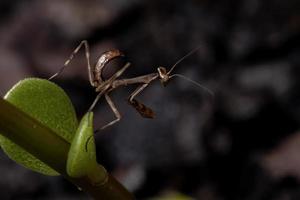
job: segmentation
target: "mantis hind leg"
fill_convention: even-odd
[[[48,80],[51,80],[61,74],[65,68],[66,68],[77,53],[78,53],[82,46],[86,47],[85,48],[85,56],[86,58],[88,71],[89,81],[92,86],[95,86],[95,80],[92,69],[90,63],[90,54],[88,42],[85,40],[83,40],[76,48],[69,57],[69,59],[65,61],[64,65],[62,66],[58,72],[51,76]]]

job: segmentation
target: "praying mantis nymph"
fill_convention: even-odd
[[[151,108],[147,107],[142,103],[134,98],[145,89],[149,84],[158,79],[159,79],[163,86],[166,86],[169,81],[174,77],[179,77],[184,79],[201,88],[206,90],[209,94],[213,96],[213,92],[212,92],[207,88],[196,82],[180,74],[171,74],[175,67],[185,59],[197,51],[199,47],[191,51],[181,58],[171,67],[169,71],[164,67],[158,67],[157,72],[131,78],[118,79],[125,71],[130,65],[130,63],[127,63],[119,70],[109,78],[105,80],[103,77],[103,71],[106,66],[108,62],[118,57],[123,57],[124,55],[121,51],[117,50],[113,50],[105,52],[101,54],[96,63],[93,69],[91,66],[90,61],[90,55],[88,42],[84,39],[76,48],[72,53],[69,58],[65,63],[63,67],[55,74],[48,79],[51,80],[57,76],[62,73],[66,66],[68,66],[70,62],[83,46],[85,47],[85,55],[87,63],[88,75],[90,84],[95,88],[95,90],[98,94],[89,109],[89,111],[93,110],[96,104],[103,95],[104,95],[107,102],[114,114],[116,119],[108,123],[99,129],[104,129],[116,123],[121,119],[121,115],[109,95],[109,93],[113,91],[122,86],[126,86],[132,84],[139,84],[136,90],[128,96],[128,101],[130,105],[134,107],[142,117],[147,118],[154,118],[154,113]]]
[[[162,67],[158,67],[156,73],[151,73],[146,75],[125,79],[118,79],[130,65],[130,63],[126,64],[106,81],[102,76],[102,72],[108,62],[115,58],[124,56],[121,52],[117,50],[107,51],[100,56],[93,70],[92,70],[89,59],[89,47],[87,41],[82,41],[78,47],[73,52],[62,68],[48,80],[35,78],[31,78],[23,80],[16,84],[6,95],[5,99],[53,130],[71,144],[66,168],[68,173],[71,177],[91,176],[96,177],[95,185],[106,179],[101,175],[94,174],[92,169],[103,166],[97,164],[96,159],[93,125],[93,115],[92,111],[99,99],[103,95],[114,113],[116,117],[116,119],[101,127],[101,129],[107,128],[120,120],[121,116],[108,94],[121,86],[125,86],[131,84],[141,84],[129,97],[128,101],[143,117],[150,118],[154,118],[154,112],[149,108],[134,98],[149,85],[153,81],[159,79],[164,87],[172,77],[181,77],[206,90],[212,95],[212,92],[198,83],[191,80],[179,74],[171,74],[175,67],[183,60],[197,50],[196,49],[188,53],[174,64],[169,71]],[[74,109],[72,104],[68,97],[60,87],[50,81],[63,71],[83,45],[85,46],[85,52],[88,68],[90,83],[95,89],[99,93],[90,107],[87,113],[78,124]],[[57,172],[6,138],[0,135],[0,145],[9,157],[24,166],[37,172],[47,175],[58,175]]]

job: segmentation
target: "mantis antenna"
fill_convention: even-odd
[[[177,61],[176,62],[171,68],[167,74],[168,76],[174,69],[174,68],[184,60],[199,50],[201,46],[199,46],[189,52]]]
[[[203,89],[207,92],[213,97],[214,97],[214,93],[208,88],[193,80],[183,75],[179,74],[174,74],[170,76],[170,79],[174,77],[178,77],[186,80],[187,81],[188,81],[197,86]]]
[[[214,97],[214,93],[211,90],[197,82],[185,76],[180,74],[176,74],[170,75],[170,74],[175,68],[175,67],[187,58],[199,50],[201,46],[199,46],[189,52],[177,61],[175,63],[167,73],[168,77],[169,75],[169,79],[170,79],[174,77],[178,77],[186,80],[187,81],[188,81],[193,84],[203,89],[207,92],[213,97]]]

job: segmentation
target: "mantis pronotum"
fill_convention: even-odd
[[[128,102],[140,113],[142,117],[149,118],[154,118],[154,112],[149,108],[140,102],[134,98],[147,87],[153,80],[159,79],[164,86],[166,85],[171,78],[176,77],[181,77],[206,90],[212,95],[214,94],[208,89],[204,87],[198,83],[191,80],[180,74],[175,74],[171,75],[171,73],[178,64],[186,58],[198,50],[199,48],[194,49],[180,59],[173,65],[168,72],[165,67],[158,67],[156,73],[152,73],[132,78],[122,79],[118,79],[130,65],[130,63],[127,63],[119,70],[109,78],[105,80],[103,77],[103,70],[108,62],[118,57],[122,57],[124,55],[118,50],[113,50],[105,52],[99,57],[97,62],[93,70],[90,64],[90,59],[89,46],[87,41],[83,40],[72,53],[69,58],[65,63],[63,67],[55,74],[48,79],[50,80],[54,78],[61,73],[64,69],[68,65],[75,55],[81,48],[83,45],[85,48],[85,54],[87,62],[88,73],[89,77],[89,81],[92,87],[95,87],[95,91],[99,93],[98,94],[89,109],[90,112],[93,109],[98,101],[103,94],[107,102],[115,115],[116,119],[108,123],[99,129],[104,129],[114,124],[120,120],[121,116],[115,105],[109,95],[110,92],[121,86],[126,86],[130,84],[140,84],[136,90],[128,97]]]

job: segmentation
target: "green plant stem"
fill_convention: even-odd
[[[103,167],[98,167],[94,173],[103,173],[107,174],[107,180],[100,185],[93,185],[93,181],[89,177],[75,178],[69,177],[66,172],[66,162],[70,145],[70,144],[56,134],[51,130],[43,125],[14,106],[1,98],[0,101],[0,132],[6,137],[42,161],[47,164],[58,172],[63,176],[74,184],[79,188],[91,195],[94,199],[111,200],[130,200],[134,199],[133,195],[124,188],[120,183],[107,173]]]

